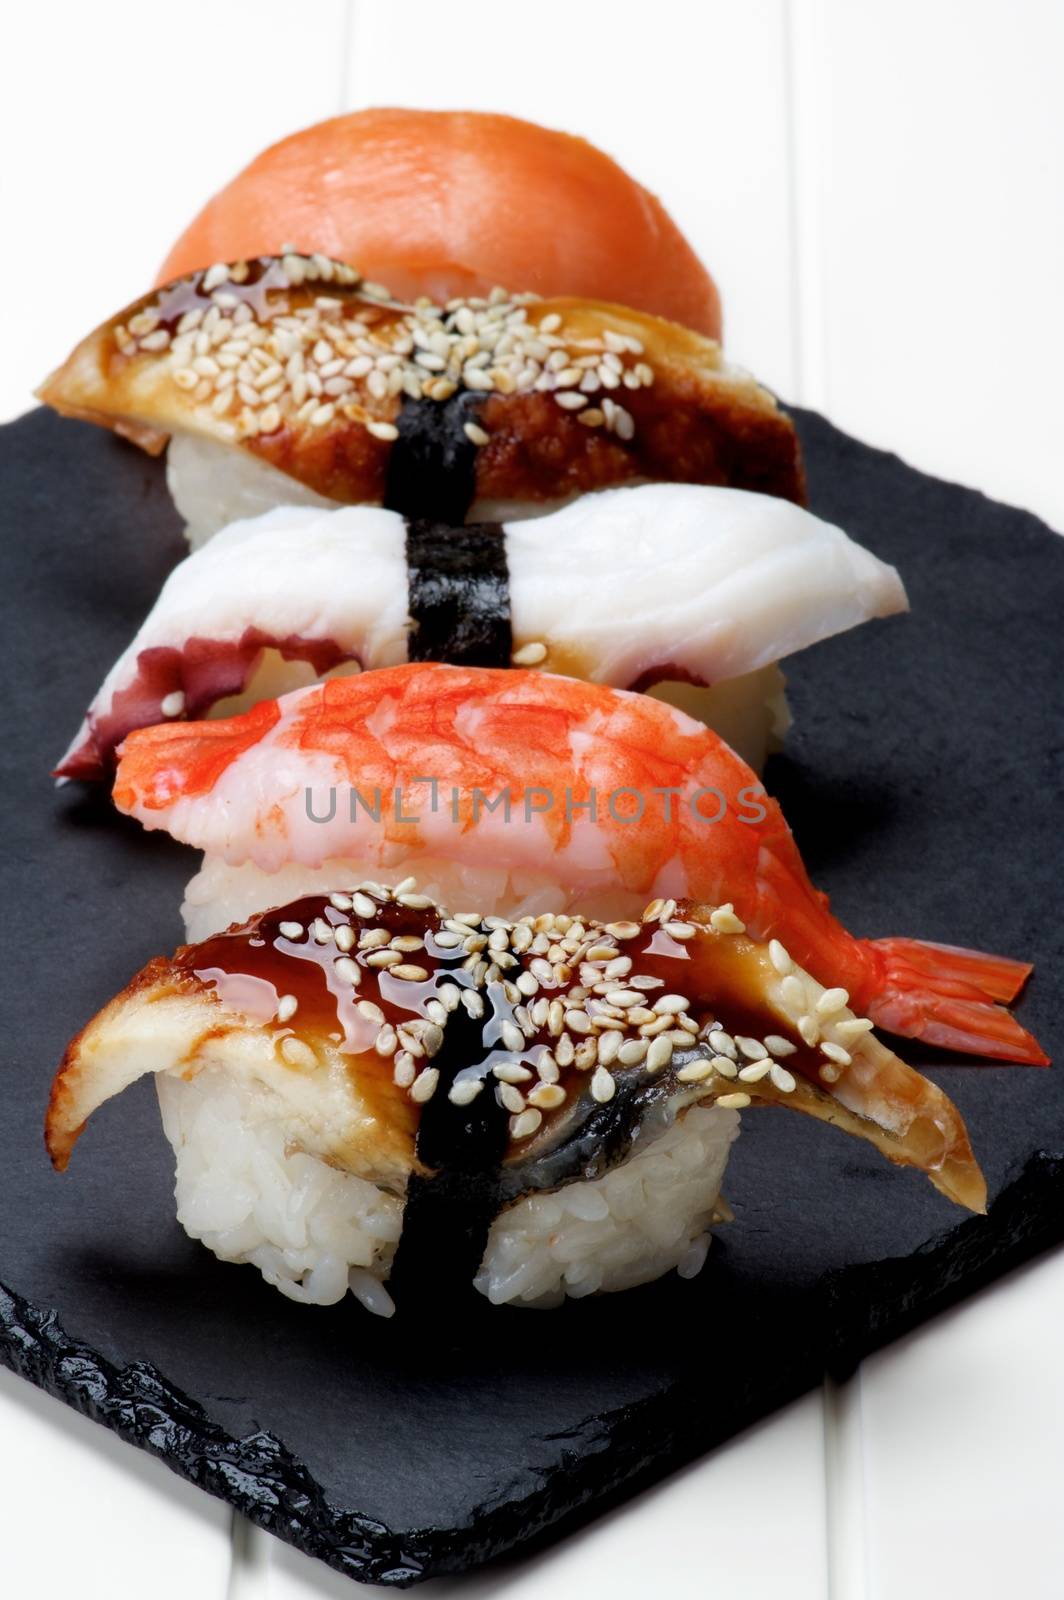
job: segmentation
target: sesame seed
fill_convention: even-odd
[[[528,1097],[529,1104],[541,1110],[551,1110],[560,1107],[567,1098],[565,1089],[556,1083],[544,1083],[539,1084],[529,1092]]]
[[[663,925],[664,930],[669,936],[678,941],[684,942],[693,938],[697,930],[694,924],[673,920]]]
[[[380,440],[391,442],[399,437],[399,430],[392,423],[371,420],[366,422],[366,428],[369,433]]]
[[[560,1075],[558,1064],[553,1053],[549,1049],[545,1049],[540,1055],[537,1064],[537,1072],[540,1079],[546,1083],[556,1083]]]
[[[493,1075],[501,1082],[512,1084],[519,1084],[529,1081],[533,1076],[531,1070],[516,1063],[504,1062],[495,1065],[492,1069]]]
[[[728,1079],[735,1079],[738,1075],[738,1068],[735,1061],[725,1055],[716,1055],[711,1060],[710,1065],[716,1073]]]
[[[185,694],[181,691],[174,691],[163,698],[160,704],[160,710],[163,716],[170,718],[178,717],[184,712],[186,704]]]
[[[511,1138],[515,1140],[523,1140],[534,1134],[539,1128],[542,1122],[542,1112],[535,1108],[527,1108],[512,1118],[509,1126]]]
[[[820,1046],[822,1053],[831,1061],[841,1066],[851,1065],[852,1057],[848,1051],[836,1043],[825,1041]]]
[[[646,1055],[649,1047],[648,1041],[641,1039],[634,1040],[628,1039],[618,1049],[618,1058],[622,1065],[630,1066],[640,1063]]]
[[[285,1023],[294,1015],[298,1008],[298,1002],[297,997],[291,994],[285,994],[279,998],[276,1015],[278,1022]]]
[[[718,907],[710,914],[710,925],[716,932],[735,934],[743,934],[746,930],[746,924],[735,914],[733,904],[729,902]]]
[[[729,1034],[720,1030],[712,1030],[709,1034],[709,1042],[712,1048],[719,1054],[735,1059],[737,1054],[737,1048],[735,1042]]]
[[[303,937],[304,930],[302,924],[296,921],[287,920],[280,923],[278,930],[283,937],[291,941],[297,940]]]
[[[394,1027],[389,1024],[385,1023],[380,1029],[377,1035],[374,1047],[377,1053],[383,1056],[393,1055],[398,1047],[398,1035]]]
[[[375,902],[364,893],[356,892],[352,898],[352,906],[355,913],[362,918],[369,918],[375,916],[377,908]]]
[[[353,985],[357,985],[360,981],[361,977],[360,969],[356,961],[349,956],[343,955],[334,964],[334,971],[340,979]]]
[[[612,935],[615,939],[625,940],[633,938],[640,933],[641,929],[638,923],[631,921],[615,921],[605,925],[605,931]]]
[[[735,1035],[735,1042],[741,1054],[751,1061],[758,1061],[764,1059],[768,1053],[764,1045],[758,1040],[750,1037]]]
[[[534,641],[525,645],[512,654],[511,659],[513,665],[520,667],[531,667],[539,665],[547,658],[548,651],[546,645],[540,641]]]
[[[792,1093],[796,1087],[796,1079],[787,1069],[774,1062],[770,1069],[770,1079],[773,1085],[782,1093]]]
[[[472,1019],[478,1020],[484,1017],[484,1004],[482,996],[474,989],[461,989],[461,1002],[464,1008]]]
[[[435,942],[440,948],[447,949],[457,948],[463,942],[461,936],[448,930],[440,930],[433,934]]]
[[[502,1082],[497,1085],[496,1091],[496,1098],[502,1107],[515,1115],[520,1113],[525,1107],[525,1097],[517,1087],[506,1082]]]
[[[434,903],[430,897],[422,894],[413,893],[408,888],[401,886],[395,890],[395,898],[398,903],[410,909],[430,909]],[[407,880],[411,885],[414,880]]]
[[[376,1003],[366,1000],[362,1000],[357,1003],[357,1011],[363,1019],[378,1026],[384,1023],[385,1015],[383,1011]]]
[[[686,1083],[703,1081],[713,1074],[712,1062],[703,1058],[689,1063],[679,1069],[676,1075],[678,1081]]]
[[[776,938],[769,941],[769,954],[773,967],[781,976],[785,976],[793,970],[793,964],[789,955],[784,946]]]
[[[415,982],[422,982],[428,979],[429,975],[428,970],[417,964],[401,963],[390,968],[390,976],[406,981]]]
[[[440,1075],[435,1067],[427,1067],[421,1071],[410,1088],[410,1098],[418,1103],[424,1103],[431,1099],[437,1087]]]
[[[395,1056],[393,1070],[393,1082],[399,1087],[408,1088],[413,1084],[418,1072],[416,1060],[409,1052],[404,1051]]]
[[[481,1092],[484,1086],[484,1079],[474,1078],[464,1078],[456,1081],[451,1087],[448,1094],[449,1101],[458,1106],[464,1106],[470,1104]]]
[[[817,1019],[811,1015],[807,1014],[800,1017],[797,1024],[798,1030],[804,1042],[811,1047],[816,1045],[819,1039],[819,1025]]]
[[[555,392],[553,397],[557,405],[564,409],[573,411],[581,409],[587,404],[587,396],[577,390],[565,389]]]
[[[767,1058],[752,1063],[741,1068],[738,1073],[739,1080],[749,1083],[755,1083],[767,1076],[771,1069],[772,1064]]]
[[[685,1012],[690,1002],[687,997],[679,994],[667,994],[656,999],[651,1009],[659,1015]]]
[[[501,1037],[504,1047],[510,1051],[521,1052],[525,1046],[525,1038],[521,1029],[508,1019],[504,1019],[501,1024]]]
[[[309,928],[316,943],[323,944],[332,942],[333,936],[332,926],[320,917],[316,917]]]
[[[778,1034],[767,1034],[764,1043],[769,1053],[774,1057],[783,1056],[788,1056],[796,1052],[797,1046],[791,1041]]]
[[[872,1029],[873,1023],[869,1018],[850,1018],[840,1020],[834,1024],[836,1036],[841,1040],[853,1041]]]
[[[716,1104],[721,1107],[732,1109],[742,1109],[748,1107],[751,1103],[751,1096],[743,1092],[736,1092],[717,1097]]]
[[[651,1073],[659,1072],[670,1064],[673,1053],[673,1044],[668,1038],[660,1037],[654,1039],[650,1045],[646,1059],[646,1070]]]
[[[402,964],[400,953],[388,949],[372,950],[365,958],[367,965],[377,968],[387,969],[396,967]]]
[[[824,990],[817,1000],[815,1008],[819,1016],[826,1017],[845,1008],[849,999],[848,991],[840,986]]]
[[[424,947],[424,940],[418,935],[401,935],[392,938],[389,947],[403,953],[411,953]]]
[[[474,445],[482,447],[487,445],[490,441],[490,434],[476,422],[468,421],[463,424],[463,430],[466,436]]]
[[[806,1002],[806,993],[805,986],[801,979],[793,974],[784,978],[781,987],[781,994],[783,999],[792,1012],[798,1013],[804,1009]]]
[[[350,895],[342,893],[334,892],[329,895],[329,901],[333,908],[342,911],[348,911],[352,909],[352,900]]]
[[[616,1087],[615,1080],[609,1071],[600,1065],[595,1071],[590,1082],[590,1090],[592,1097],[597,1103],[604,1104],[608,1103],[614,1096]]]
[[[288,1035],[281,1042],[281,1055],[290,1066],[306,1069],[316,1066],[316,1057],[314,1051],[303,1041],[293,1035]]]
[[[572,1065],[575,1059],[576,1051],[572,1036],[564,1032],[558,1040],[554,1053],[558,1065],[563,1068]]]
[[[829,1083],[834,1083],[838,1081],[841,1075],[839,1067],[826,1063],[819,1068],[819,1075],[822,1080]]]

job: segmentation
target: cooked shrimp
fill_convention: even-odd
[[[1033,1064],[1047,1063],[1040,1046],[997,1001],[1013,999],[1031,970],[1022,962],[905,939],[857,940],[830,913],[826,897],[813,888],[781,811],[750,770],[719,737],[681,712],[645,697],[547,674],[422,664],[399,667],[301,689],[230,720],[157,726],[131,734],[124,744],[114,791],[118,808],[236,868],[250,862],[262,874],[287,874],[275,882],[253,875],[251,911],[289,896],[291,867],[303,872],[302,888],[349,878],[351,862],[406,873],[420,862],[502,874],[495,910],[519,907],[523,882],[537,876],[593,910],[639,911],[648,896],[727,903],[754,938],[781,941],[799,964],[885,1028],[956,1050]]]

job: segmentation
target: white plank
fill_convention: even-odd
[[[0,1567],[4,1595],[107,1600],[149,1595],[155,1600],[225,1600],[230,1565],[230,1514],[227,1507],[174,1475],[162,1464],[8,1372],[0,1368]]]
[[[319,0],[303,10],[295,33],[289,0],[185,0],[178,12],[146,9],[138,0],[103,0],[91,5],[26,5],[5,9],[0,57],[0,178],[8,251],[0,314],[4,360],[0,370],[0,419],[16,415],[32,403],[32,390],[91,328],[149,287],[168,248],[204,202],[262,148],[294,129],[340,109],[348,0]],[[16,281],[12,271],[16,248],[24,263]]]
[[[421,0],[359,0],[352,30],[348,105],[379,104],[503,111],[583,135],[603,147],[662,199],[716,279],[724,297],[726,338],[731,354],[784,394],[793,391],[786,59],[783,0],[699,0],[657,0],[649,14],[643,0],[616,0],[608,7],[542,0],[513,24],[496,0],[450,0],[445,9],[426,7]]]
[[[1023,1595],[1025,1600],[1059,1600],[1064,1562],[1064,1526],[1060,1514],[1060,1427],[1064,1412],[1064,1365],[1060,1360],[1060,1331],[1064,1323],[1064,1253],[1058,1251],[864,1363],[861,1384],[867,1537],[868,1600],[933,1600],[960,1590],[967,1600],[1000,1600],[1003,1594]]]
[[[1027,506],[1064,528],[1064,479],[1061,474],[1059,376],[1064,358],[1064,319],[1059,310],[1064,271],[1064,123],[1059,66],[1064,56],[1064,9],[1054,0],[937,0],[896,0],[892,5],[852,5],[843,0],[793,0],[798,123],[796,212],[803,232],[799,259],[809,361],[800,397],[825,410],[841,426],[937,473],[980,486],[992,495]]]
[[[702,1600],[709,1594],[727,1595],[729,1600],[761,1600],[785,1592],[790,1600],[823,1600],[828,1592],[820,1396],[813,1394],[791,1406],[655,1488],[636,1497],[554,1547],[532,1557],[463,1578],[430,1580],[416,1592],[426,1600],[527,1600],[607,1595],[613,1600],[645,1600],[649,1587],[669,1600]],[[379,1594],[379,1589],[351,1582],[254,1529],[252,1560],[267,1573],[257,1600],[348,1600],[354,1593]],[[763,1516],[772,1537],[757,1537],[754,1518]]]

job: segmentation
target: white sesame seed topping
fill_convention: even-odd
[[[361,972],[357,962],[349,956],[343,955],[334,964],[334,971],[341,980],[356,986],[361,980]]]
[[[304,1069],[310,1069],[316,1065],[316,1057],[314,1051],[303,1041],[293,1035],[288,1035],[281,1042],[280,1048],[282,1057],[291,1066]]]
[[[186,704],[185,694],[181,691],[174,691],[164,697],[160,703],[160,711],[165,718],[176,718],[184,712]]]
[[[769,954],[773,967],[781,976],[785,976],[793,970],[793,963],[786,949],[778,940],[772,939],[769,943]]]
[[[431,1099],[436,1089],[439,1079],[439,1071],[433,1067],[427,1067],[421,1071],[410,1088],[410,1098],[418,1103],[424,1103]]]
[[[531,641],[513,653],[511,657],[512,664],[519,667],[532,667],[540,665],[547,657],[548,651],[546,645],[540,641]]]
[[[649,1047],[646,1059],[646,1070],[651,1073],[659,1072],[670,1064],[673,1053],[673,1044],[667,1037],[658,1037],[653,1040]]]
[[[792,1093],[796,1087],[796,1079],[789,1071],[778,1063],[773,1062],[770,1071],[770,1079],[773,1085],[782,1093]]]
[[[294,941],[302,938],[304,931],[303,926],[297,921],[287,920],[279,923],[278,930],[282,937]]]
[[[289,993],[281,996],[278,1002],[276,1014],[278,1022],[285,1023],[295,1014],[298,1008],[298,1002],[297,997]]]
[[[735,914],[733,904],[729,902],[714,909],[710,916],[710,925],[716,932],[735,934],[743,934],[746,930],[746,924]]]
[[[616,1087],[615,1081],[612,1075],[607,1069],[600,1065],[596,1069],[590,1081],[590,1090],[592,1097],[597,1103],[604,1104],[608,1103],[614,1096]]]
[[[538,1130],[542,1122],[542,1112],[538,1109],[531,1107],[522,1111],[511,1119],[509,1129],[511,1138],[518,1141],[528,1138]]]
[[[751,1103],[751,1096],[744,1092],[736,1092],[717,1097],[716,1104],[721,1107],[732,1109],[742,1109],[748,1107]]]
[[[836,1043],[825,1041],[820,1044],[821,1052],[831,1061],[841,1066],[851,1065],[852,1057],[846,1049]]]
[[[796,1053],[797,1047],[793,1042],[778,1034],[767,1034],[764,1043],[769,1053],[774,1057],[787,1056]]]
[[[484,1086],[484,1080],[479,1078],[463,1078],[456,1081],[451,1087],[448,1094],[448,1098],[454,1105],[463,1106],[470,1104],[481,1092]]]
[[[849,999],[848,991],[840,986],[824,990],[817,1000],[815,1008],[818,1015],[825,1017],[830,1016],[846,1007]]]

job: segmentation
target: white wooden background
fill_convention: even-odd
[[[509,110],[583,133],[604,145],[663,198],[722,286],[729,351],[789,399],[825,410],[838,424],[924,468],[1028,507],[1064,528],[1060,375],[1064,368],[1064,8],[1051,0],[538,0],[322,0],[297,8],[290,0],[40,1],[5,12],[0,77],[0,278],[0,419],[25,409],[30,389],[84,331],[146,287],[172,239],[209,193],[270,140],[337,110],[378,102]],[[1042,1261],[866,1363],[852,1383],[813,1395],[561,1546],[504,1574],[430,1586],[425,1597],[641,1596],[650,1582],[670,1600],[722,1594],[733,1600],[927,1600],[960,1589],[968,1599],[1058,1600],[1064,1581],[1058,1430],[1064,1417],[1064,1257]],[[0,1371],[0,1590],[99,1600],[317,1600],[354,1594],[352,1585],[252,1529],[161,1466]]]

